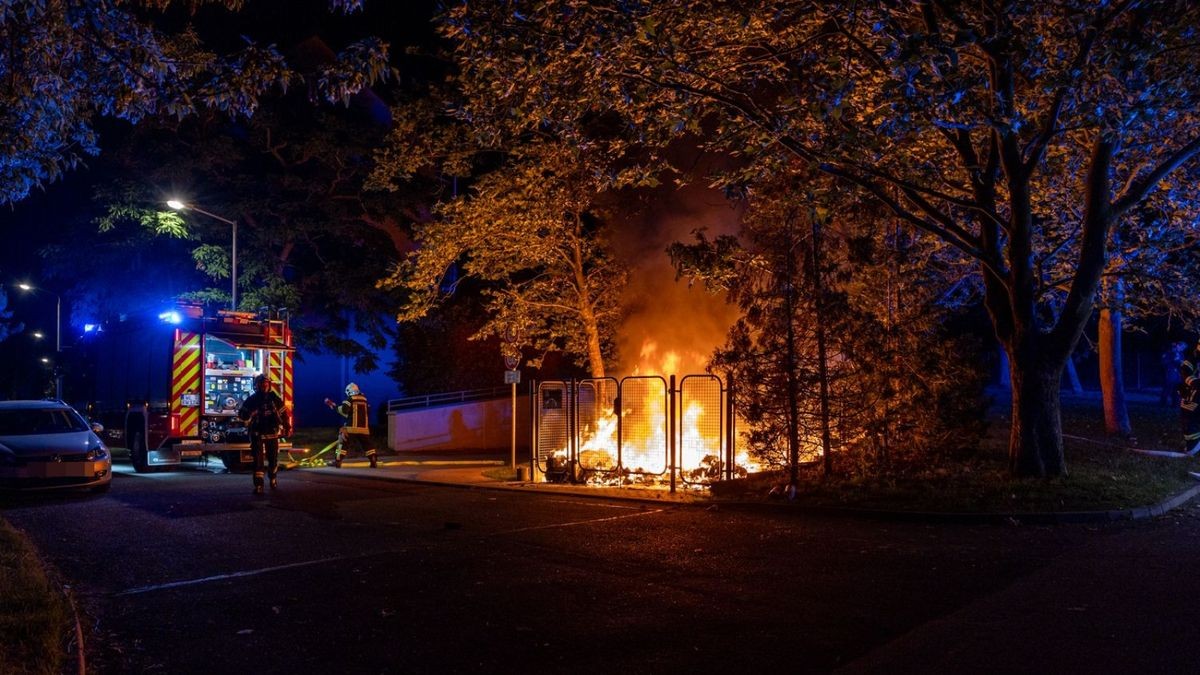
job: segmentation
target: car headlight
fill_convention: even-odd
[[[109,455],[108,451],[103,443],[97,439],[90,442],[89,443],[88,451],[85,458],[89,461],[101,461],[107,459]]]

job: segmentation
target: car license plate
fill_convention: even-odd
[[[27,465],[29,475],[33,477],[52,478],[85,477],[93,477],[97,469],[95,462],[43,462]]]

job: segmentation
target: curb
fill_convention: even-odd
[[[68,601],[74,624],[74,633],[76,641],[77,655],[77,671],[78,675],[86,675],[87,671],[87,665],[85,653],[84,635],[79,615],[73,595],[72,586],[64,584],[61,591]]]

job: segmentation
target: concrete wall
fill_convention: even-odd
[[[395,411],[388,414],[388,448],[398,452],[412,452],[434,450],[498,450],[511,448],[511,397],[440,406]],[[530,444],[529,396],[517,396],[517,448],[528,452]]]

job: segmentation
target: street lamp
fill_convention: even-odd
[[[58,354],[55,366],[55,383],[56,399],[62,400],[62,377],[60,367],[62,346],[61,345],[61,296],[57,293],[22,282],[17,284],[17,287],[23,291],[36,293],[40,292],[49,293],[55,296],[56,300],[56,353]],[[40,332],[33,332],[34,337],[40,339]]]
[[[186,203],[172,198],[166,202],[169,207],[177,211],[192,210],[232,226],[231,276],[231,309],[236,311],[237,307],[237,222],[199,208],[193,204]]]

